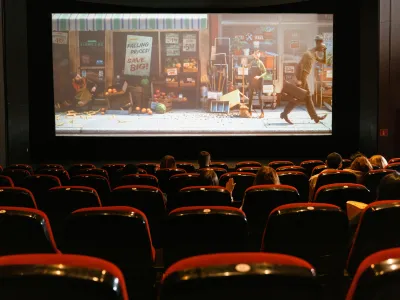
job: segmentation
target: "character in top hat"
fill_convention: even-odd
[[[252,111],[252,107],[253,95],[255,91],[258,95],[261,108],[261,114],[258,118],[263,118],[264,116],[263,105],[264,107],[263,98],[262,100],[263,82],[264,77],[266,74],[266,69],[263,63],[260,59],[261,53],[259,49],[255,49],[252,55],[254,59],[250,62],[249,69],[249,77],[250,81],[249,88],[249,112],[251,117]]]
[[[303,55],[300,61],[296,67],[295,74],[298,80],[297,85],[303,89],[307,91],[307,95],[305,99],[307,111],[311,118],[316,123],[326,118],[327,115],[318,116],[315,109],[312,99],[307,81],[315,62],[317,61],[323,64],[326,64],[326,50],[327,48],[323,42],[322,36],[318,35],[315,38],[315,47],[306,51]],[[288,103],[285,108],[283,112],[281,113],[280,118],[285,120],[288,124],[294,124],[288,119],[288,114],[298,105],[298,101],[294,100]],[[317,54],[322,52],[323,55],[321,59]]]

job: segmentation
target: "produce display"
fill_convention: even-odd
[[[194,58],[187,58],[183,60],[183,71],[186,72],[197,72],[198,70],[198,63],[196,59]]]
[[[181,98],[173,92],[165,93],[167,92],[161,92],[158,88],[155,92],[155,93],[153,96],[153,101],[156,102],[164,102],[165,100],[169,100],[182,102],[186,102],[187,100],[187,98],[185,97],[181,97]]]
[[[167,58],[165,62],[165,69],[172,68],[177,68],[178,70],[179,72],[179,70],[182,66],[182,65],[179,59],[177,58]]]
[[[155,111],[156,113],[161,114],[165,114],[167,109],[166,110],[166,106],[164,104],[160,103],[159,102],[156,106]]]
[[[117,90],[114,88],[109,88],[105,94],[106,96],[111,95],[117,93]]]

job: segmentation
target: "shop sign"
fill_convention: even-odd
[[[300,48],[300,44],[299,40],[291,40],[290,43],[290,48],[292,49],[296,49]]]
[[[52,35],[52,43],[55,44],[67,44],[68,40],[68,33],[62,32],[53,32]]]
[[[127,38],[126,49],[125,62],[125,66],[124,71],[125,75],[140,76],[149,76],[150,74],[151,57],[152,51],[152,37],[131,35],[128,35]]]
[[[167,75],[170,76],[177,76],[177,68],[171,68],[167,69]]]
[[[245,39],[245,36],[243,35],[236,35],[234,36],[236,39],[243,40]]]
[[[254,35],[254,40],[256,41],[260,41],[264,40],[264,36],[262,35]]]
[[[177,33],[167,33],[165,37],[165,43],[168,44],[179,44],[179,34]]]
[[[167,45],[166,46],[166,56],[180,56],[180,49],[179,45],[171,44]]]
[[[184,35],[183,36],[183,52],[196,52],[196,34],[186,34]]]

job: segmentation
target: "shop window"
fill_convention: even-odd
[[[105,65],[105,31],[80,31],[79,34],[79,39],[80,67],[99,67]]]

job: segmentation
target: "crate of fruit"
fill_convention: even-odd
[[[167,112],[171,110],[172,108],[172,101],[173,103],[172,99],[168,98],[164,98],[166,99],[158,99],[158,103],[164,104],[166,108],[166,110]]]
[[[183,64],[183,72],[198,72],[198,63],[196,59],[192,58],[187,58],[189,59],[184,59]]]

